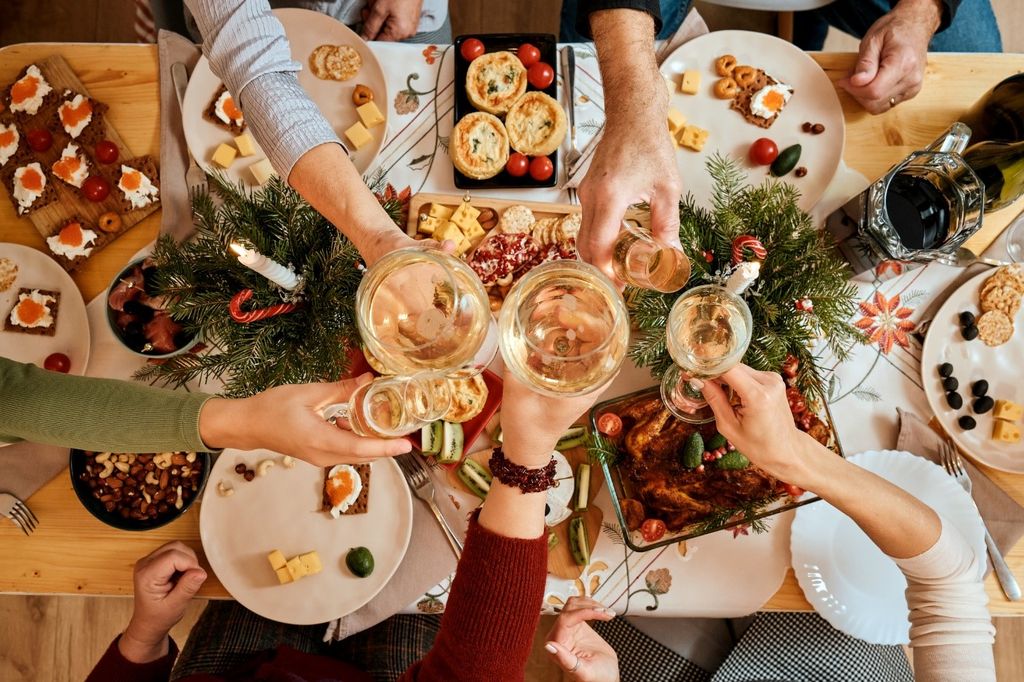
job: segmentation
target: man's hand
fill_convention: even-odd
[[[362,36],[365,40],[372,40],[397,42],[411,37],[417,33],[422,7],[422,0],[369,0],[362,12],[363,23]]]
[[[372,380],[368,373],[356,378],[332,383],[279,386],[242,400],[212,399],[204,405],[200,415],[200,434],[208,447],[215,448],[230,447],[245,450],[264,448],[301,459],[318,466],[327,466],[339,463],[359,463],[378,458],[395,456],[410,451],[411,445],[407,440],[360,437],[347,430],[331,424],[322,418],[321,411],[330,404],[347,401],[356,388]]]
[[[586,176],[580,186],[579,195],[583,211],[578,246],[581,257],[612,276],[612,246],[619,233],[625,212],[630,205],[646,201],[651,205],[652,233],[657,241],[680,249],[678,205],[681,189],[673,145],[666,129],[668,95],[663,77],[659,74],[654,52],[653,18],[641,10],[600,10],[591,14],[590,19],[598,54],[605,95],[606,117],[604,132]]]
[[[873,24],[861,41],[858,60],[850,76],[837,83],[873,114],[883,113],[896,104],[913,98],[921,89],[927,58],[928,44],[941,23],[943,9],[940,0],[901,0],[892,10]]]
[[[571,674],[573,680],[584,682],[617,682],[619,678],[617,654],[588,624],[588,620],[610,621],[615,615],[592,598],[570,597],[547,637],[545,648],[555,659],[560,668]]]
[[[190,600],[194,597],[208,576],[200,565],[194,551],[183,543],[176,541],[164,545],[136,563],[134,574],[134,611],[130,622],[119,641],[118,646],[122,656],[135,663],[148,663],[167,655],[169,647],[167,636],[173,626],[180,621]]]

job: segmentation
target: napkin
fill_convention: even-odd
[[[24,501],[60,473],[68,466],[69,448],[25,442],[20,442],[0,449],[0,491],[9,492]]]
[[[966,458],[961,458],[973,485],[973,497],[980,514],[1000,551],[1005,554],[1012,549],[1024,534],[1024,509]],[[897,408],[900,426],[896,449],[919,455],[941,466],[941,460],[938,454],[938,446],[943,438],[917,415]]]

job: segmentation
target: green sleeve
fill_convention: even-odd
[[[0,440],[11,442],[21,440],[98,451],[129,452],[208,451],[199,434],[199,415],[202,407],[212,395],[166,390],[128,381],[73,376],[42,370],[34,365],[21,363],[0,357]]]

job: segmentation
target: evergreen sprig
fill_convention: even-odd
[[[714,283],[723,284],[731,271],[732,240],[747,233],[759,239],[768,251],[758,278],[744,295],[753,316],[754,336],[743,362],[759,370],[778,371],[789,353],[801,362],[796,384],[811,400],[820,398],[826,393],[810,347],[822,338],[837,359],[843,360],[862,335],[849,321],[856,307],[856,288],[847,281],[850,275],[846,263],[834,254],[829,236],[815,228],[810,217],[799,208],[799,192],[792,184],[770,179],[758,185],[747,185],[737,161],[716,154],[707,162],[707,170],[715,182],[710,209],[699,206],[690,194],[680,204],[680,239],[693,267],[687,288]],[[626,291],[631,318],[637,330],[629,353],[634,361],[659,377],[673,364],[665,343],[667,315],[679,292],[668,294],[636,289]],[[807,313],[795,309],[795,300],[811,299],[814,311]]]
[[[361,278],[360,257],[354,246],[301,197],[277,178],[252,193],[227,181],[222,175],[210,175],[210,192],[193,196],[196,235],[180,245],[167,235],[158,240],[153,256],[158,267],[154,285],[170,304],[170,315],[209,346],[204,351],[176,356],[161,364],[150,364],[135,373],[136,378],[177,387],[195,380],[222,379],[226,396],[248,396],[276,385],[338,379],[348,368],[351,349],[359,346],[353,298]],[[233,241],[242,242],[282,264],[290,265],[305,281],[297,293],[287,292],[239,262],[228,246]],[[255,292],[248,306],[259,308],[295,299],[301,306],[295,311],[252,323],[238,323],[230,317],[228,306],[235,293],[248,288]]]

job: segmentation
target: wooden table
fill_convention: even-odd
[[[133,561],[169,540],[181,540],[201,551],[196,511],[163,528],[145,533],[120,532],[98,522],[77,502],[66,474],[61,474],[28,500],[41,522],[35,533],[27,539],[9,523],[0,523],[0,591],[22,593],[69,593],[104,595],[131,595]],[[841,91],[840,95],[847,121],[846,163],[870,178],[878,177],[903,156],[933,139],[991,84],[1016,71],[1021,62],[1021,55],[932,55],[922,95],[877,118],[865,113]],[[9,82],[25,64],[55,52],[63,54],[92,94],[112,107],[109,116],[135,154],[159,154],[159,116],[156,50],[155,46],[36,44],[0,48],[0,83]],[[160,215],[156,213],[92,259],[73,276],[87,302],[103,290],[119,268],[157,233]],[[16,218],[8,200],[0,200],[0,241],[21,243],[45,251],[45,243],[27,221]],[[811,610],[790,570],[780,591],[763,607],[770,610]],[[987,218],[984,228],[970,243],[980,249],[992,242],[1019,208],[1011,208]],[[986,582],[994,615],[1024,615],[1024,602],[1008,603],[992,577]],[[843,77],[854,61],[853,54],[820,54],[815,57],[833,80]],[[1024,477],[985,471],[1017,500],[1024,504]],[[1024,541],[1006,557],[1012,569],[1024,580]],[[201,593],[209,598],[228,596],[212,572]]]

